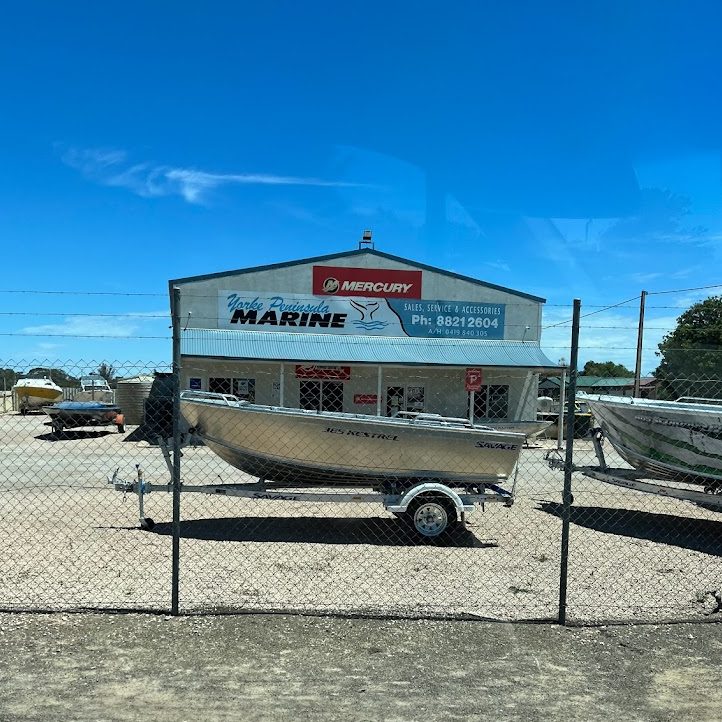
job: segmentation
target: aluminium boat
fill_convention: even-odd
[[[579,398],[587,403],[602,431],[619,455],[633,467],[651,476],[707,486],[722,483],[722,403],[715,401],[708,403],[693,399],[681,399],[677,401],[662,401],[621,396],[579,394]]]
[[[44,405],[54,401],[62,397],[63,392],[61,387],[54,383],[50,378],[45,377],[43,378],[31,378],[19,379],[12,388],[16,401],[17,407],[21,414],[25,414],[27,411],[40,409]]]
[[[324,485],[377,487],[402,481],[436,480],[461,484],[493,480],[503,481],[513,474],[525,438],[524,434],[470,426],[467,420],[442,417],[422,418],[383,417],[345,413],[320,412],[253,404],[229,395],[185,390],[180,397],[181,412],[192,432],[222,459],[236,468],[265,480],[312,486]]]

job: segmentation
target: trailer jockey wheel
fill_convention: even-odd
[[[410,503],[407,512],[407,519],[413,526],[416,532],[427,538],[437,537],[447,531],[457,520],[456,509],[451,499],[442,495],[434,494],[421,494]]]

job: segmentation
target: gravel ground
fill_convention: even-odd
[[[523,451],[513,508],[492,504],[470,516],[468,530],[447,544],[418,544],[398,521],[376,504],[323,504],[240,500],[196,494],[182,496],[180,608],[185,611],[217,610],[281,610],[410,615],[463,615],[506,620],[555,618],[557,610],[559,575],[561,472],[550,470],[542,458],[551,441]],[[133,429],[120,436],[113,428],[68,433],[68,438],[52,441],[42,415],[0,415],[0,596],[0,608],[102,608],[167,609],[170,603],[171,496],[161,491],[146,499],[146,513],[158,522],[152,533],[138,529],[137,501],[112,490],[105,477],[118,467],[122,478],[132,479],[138,462],[150,482],[165,483],[170,479],[159,449],[134,438]],[[571,621],[701,619],[719,614],[722,585],[722,516],[689,504],[610,487],[576,474],[570,539],[568,615]],[[184,450],[183,479],[186,484],[239,481],[241,476],[202,446]],[[577,463],[592,453],[587,441],[578,443]]]
[[[230,720],[383,720],[398,722],[409,720],[502,720],[675,722],[719,719],[722,700],[719,678],[722,625],[628,625],[573,628],[550,625],[418,620],[323,618],[277,615],[219,615],[174,617],[138,614],[0,614],[0,718],[3,722],[110,721],[149,719],[159,722]]]

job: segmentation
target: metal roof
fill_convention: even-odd
[[[244,274],[283,268],[312,263],[320,263],[342,258],[364,255],[369,255],[410,265],[418,269],[429,271],[484,287],[500,291],[541,303],[545,303],[546,299],[488,282],[425,264],[401,257],[370,249],[359,249],[355,250],[260,266],[169,280],[169,286],[170,290],[175,285],[191,282],[195,282]]]
[[[187,329],[181,335],[181,353],[186,356],[255,360],[416,365],[510,367],[549,369],[559,368],[542,351],[537,343],[516,341],[395,337],[374,337],[346,335],[204,329]]]
[[[577,376],[576,384],[578,388],[598,388],[631,387],[634,383],[634,377],[609,377],[587,376],[581,374]],[[640,378],[640,385],[650,385],[656,381],[655,377]],[[553,377],[545,380],[554,385],[558,386],[560,383],[560,378]]]

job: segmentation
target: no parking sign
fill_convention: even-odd
[[[482,381],[482,370],[479,368],[467,368],[465,378],[465,387],[466,391],[478,391],[481,389]]]

